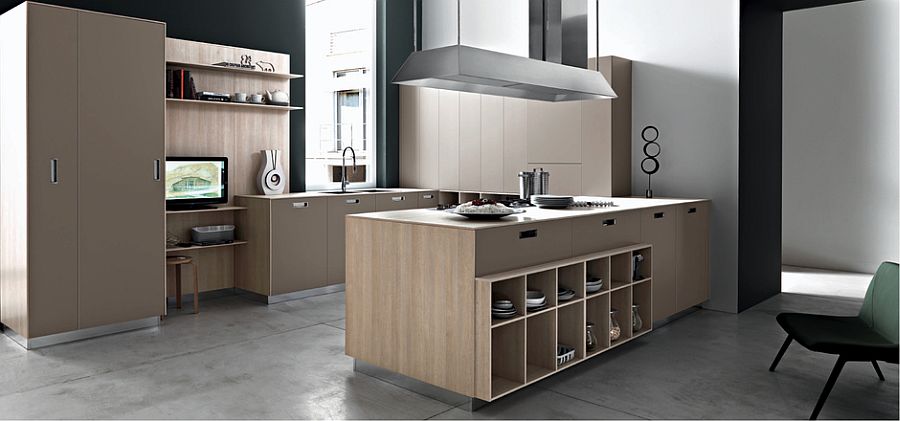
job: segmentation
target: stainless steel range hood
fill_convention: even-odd
[[[412,52],[392,81],[398,84],[547,101],[560,101],[616,98],[616,94],[600,72],[585,69],[587,62],[587,0],[531,0],[527,2],[516,0],[517,4],[527,8],[530,23],[528,45],[529,57],[458,44]],[[462,29],[457,20],[457,32]]]

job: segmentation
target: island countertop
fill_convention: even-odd
[[[636,197],[604,197],[576,196],[575,201],[612,201],[615,206],[607,207],[559,209],[543,209],[536,207],[527,207],[524,213],[507,216],[499,220],[479,221],[435,209],[422,209],[365,213],[348,215],[347,218],[358,218],[391,222],[434,226],[470,230],[476,230],[510,226],[529,223],[575,218],[619,212],[708,201],[708,199],[656,198],[651,199]]]

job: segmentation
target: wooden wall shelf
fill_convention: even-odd
[[[166,213],[167,215],[174,214],[189,214],[198,213],[219,212],[238,211],[242,211],[247,209],[247,207],[239,206],[224,206],[220,207],[202,209],[180,210],[167,210]]]
[[[230,247],[246,244],[249,242],[240,240],[237,240],[231,243],[221,244],[202,246],[180,247],[166,248],[166,252],[187,251],[209,249],[213,248]]]
[[[288,80],[292,79],[303,78],[305,75],[283,73],[269,72],[228,67],[206,64],[191,63],[174,61],[167,61],[166,63],[167,67],[178,67],[198,69],[218,71],[265,77],[276,79],[281,79]]]
[[[210,101],[172,98],[166,98],[167,103],[184,103],[231,107],[247,107],[257,109],[263,109],[275,111],[286,111],[303,110],[303,107],[270,105],[260,104],[244,103],[228,102]]]

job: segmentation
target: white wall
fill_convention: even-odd
[[[900,237],[900,182],[898,178],[898,151],[900,143],[898,131],[900,69],[898,65],[898,0],[867,0],[859,2],[790,12],[784,14],[783,168],[783,264],[873,273],[882,260],[898,260]]]
[[[648,179],[639,169],[642,143],[640,132],[645,125],[656,125],[660,130],[661,170],[653,178],[653,189],[656,196],[712,198],[711,227],[711,300],[706,307],[727,311],[737,311],[737,217],[738,75],[739,0],[603,0],[600,4],[600,55],[616,55],[633,60],[633,193],[643,194]],[[588,48],[595,48],[592,41]]]

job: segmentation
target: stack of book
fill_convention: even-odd
[[[191,76],[190,71],[183,69],[166,69],[166,76],[167,85],[166,90],[166,98],[189,99],[196,99],[196,89],[193,78]]]

